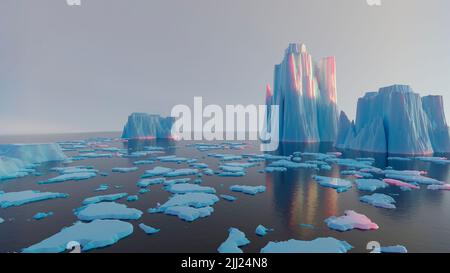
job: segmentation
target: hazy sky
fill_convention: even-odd
[[[284,50],[290,42],[304,42],[315,59],[331,55],[337,56],[338,105],[351,117],[355,117],[357,97],[383,86],[398,83],[410,84],[419,94],[444,94],[447,116],[450,116],[450,0],[382,0],[382,7],[370,7],[364,0],[82,0],[81,7],[69,7],[64,0],[0,0],[0,134],[96,131],[121,130],[129,114],[135,111],[168,114],[174,104],[193,104],[193,96],[202,96],[206,104],[263,104],[266,83],[273,83],[273,65],[281,61]]]

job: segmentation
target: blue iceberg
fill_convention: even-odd
[[[373,206],[383,208],[390,209],[394,209],[396,208],[395,203],[395,199],[388,195],[384,194],[375,193],[371,195],[367,195],[360,197],[360,201],[367,203]]]
[[[352,246],[345,241],[341,241],[331,237],[324,238],[318,238],[314,240],[310,241],[304,241],[291,239],[291,240],[279,242],[269,242],[265,247],[261,249],[261,253],[346,253],[353,248]]]
[[[246,245],[250,243],[246,236],[243,232],[236,228],[231,228],[227,231],[229,232],[228,238],[219,246],[218,251],[220,253],[243,253],[243,251],[239,248]]]
[[[117,220],[95,220],[89,223],[76,222],[73,226],[64,228],[58,233],[41,242],[24,249],[23,249],[22,253],[57,253],[64,252],[68,243],[72,241],[75,241],[80,243],[82,247],[82,251],[87,251],[92,249],[105,247],[116,243],[121,239],[130,235],[133,231],[133,226],[129,223]]]
[[[256,195],[257,193],[261,193],[266,191],[266,187],[264,186],[256,186],[238,185],[234,185],[230,187],[230,190],[236,192],[240,192],[251,195]]]
[[[12,192],[8,192],[6,193],[0,192],[0,208],[7,208],[13,206],[19,206],[30,203],[35,202],[52,199],[61,198],[66,198],[70,195],[63,193],[41,192],[37,191],[27,190],[28,191]]]
[[[153,115],[145,113],[132,113],[128,118],[127,122],[123,129],[122,138],[130,139],[145,138],[155,138],[157,139],[162,138],[164,139],[171,138],[171,132],[172,126],[175,121],[174,117],[168,117],[164,118],[158,115]]]
[[[132,208],[128,208],[126,205],[113,202],[101,202],[99,203],[95,203],[84,206],[75,210],[75,214],[80,220],[85,221],[90,221],[98,219],[108,219],[131,220],[135,220],[140,218],[142,214],[142,211]]]

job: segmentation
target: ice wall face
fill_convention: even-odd
[[[125,126],[122,134],[122,138],[147,138],[151,137],[158,138],[171,138],[171,129],[174,122],[174,118],[168,117],[164,118],[158,115],[152,115],[145,113],[132,113],[128,118],[127,124]]]
[[[442,99],[437,99],[433,97],[423,99],[407,85],[395,85],[382,88],[377,92],[370,92],[358,100],[356,122],[349,126],[349,121],[341,116],[339,124],[339,132],[335,147],[355,150],[386,153],[392,154],[419,155],[430,154],[434,152],[448,152],[449,135],[443,111]]]
[[[305,44],[290,44],[286,50],[283,61],[279,64],[275,65],[273,90],[266,91],[266,105],[278,105],[280,110],[279,121],[279,138],[281,141],[300,142],[320,142],[328,141],[332,142],[336,139],[337,127],[336,81],[335,59],[331,57],[323,59],[316,65],[313,63],[311,55],[307,52]],[[269,114],[267,123],[268,129],[271,118]]]

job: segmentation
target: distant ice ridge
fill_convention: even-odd
[[[270,132],[271,119],[278,119],[279,129],[279,141],[304,142],[334,142],[337,134],[337,128],[338,114],[336,102],[337,97],[336,88],[336,65],[334,57],[328,57],[321,60],[317,63],[314,63],[304,44],[290,44],[286,51],[283,59],[281,63],[275,66],[273,92],[268,84],[266,92],[266,105],[270,106],[275,105],[279,105],[279,117],[273,116],[268,112],[266,125]]]
[[[407,85],[394,85],[382,88],[377,92],[369,92],[363,97],[358,100],[356,120],[351,122],[343,111],[339,119],[339,131],[335,145],[339,148],[363,151],[405,155],[427,155],[436,152],[450,152],[450,131],[445,118],[442,96],[427,96],[422,98]]]
[[[57,143],[46,143],[44,144],[0,144],[0,180],[5,179],[9,179],[26,176],[31,172],[30,168],[33,168],[35,164],[52,161],[59,161],[66,160],[67,158]]]
[[[165,118],[158,115],[153,115],[145,113],[132,113],[128,118],[128,120],[123,130],[122,138],[134,139],[132,138],[171,138],[171,129],[174,122],[174,118],[170,117]]]

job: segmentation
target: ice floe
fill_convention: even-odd
[[[376,179],[358,179],[354,182],[357,184],[357,188],[362,191],[368,191],[372,192],[377,190],[379,189],[383,189],[389,186],[388,184],[380,180]]]
[[[385,194],[375,193],[371,195],[367,195],[360,197],[360,201],[367,203],[373,206],[383,208],[390,209],[394,209],[396,208],[395,203],[395,199],[390,196]]]
[[[147,178],[151,177],[160,176],[173,171],[173,169],[164,167],[157,166],[150,170],[145,171],[141,178]]]
[[[115,201],[124,197],[128,195],[127,193],[116,193],[118,194],[113,194],[96,196],[87,198],[82,202],[85,205],[97,203],[107,201]]]
[[[390,185],[399,186],[397,187],[406,188],[415,189],[419,189],[421,188],[417,185],[408,183],[398,180],[394,179],[390,179],[386,178],[387,179],[383,179],[384,182]]]
[[[163,186],[168,186],[176,184],[182,184],[187,183],[192,179],[190,178],[179,178],[177,179],[165,180],[163,184],[165,185]]]
[[[255,231],[255,233],[259,236],[264,236],[268,233],[267,232],[273,231],[273,229],[264,227],[263,225],[258,225]]]
[[[187,206],[172,206],[164,210],[164,214],[177,216],[179,218],[186,221],[191,222],[196,220],[199,218],[210,216],[214,210],[213,208],[209,206],[198,208]]]
[[[80,220],[85,221],[90,221],[98,219],[110,219],[131,220],[135,220],[140,218],[142,214],[142,211],[132,208],[128,208],[126,205],[113,202],[101,202],[87,205],[79,208],[75,210],[75,214]]]
[[[130,202],[134,202],[140,199],[139,198],[137,195],[131,195],[127,197],[127,201]]]
[[[13,206],[19,206],[30,203],[35,202],[52,199],[61,198],[66,198],[70,195],[63,193],[44,192],[28,190],[27,191],[13,192],[8,192],[6,193],[0,192],[0,208],[7,208]]]
[[[222,195],[219,195],[221,198],[227,201],[233,202],[234,201],[238,198],[230,195],[220,194]]]
[[[140,225],[139,223],[139,227],[147,234],[154,234],[159,232],[161,230],[156,228],[143,224],[145,223],[141,223]]]
[[[202,186],[195,184],[181,183],[183,184],[174,184],[166,186],[165,189],[167,191],[175,194],[193,192],[201,192],[214,194],[216,191],[214,188],[210,187]]]
[[[449,160],[445,157],[415,157],[415,159],[421,161],[425,162],[429,162],[437,164],[446,165],[446,164],[450,164],[450,160]]]
[[[139,161],[134,161],[133,164],[135,165],[139,165],[152,164],[156,162],[153,160],[137,160]]]
[[[441,190],[450,191],[450,184],[444,184],[442,185],[428,185],[427,188],[429,190]]]
[[[218,251],[220,253],[243,253],[242,249],[239,248],[250,243],[246,236],[243,232],[236,228],[231,228],[227,231],[229,232],[228,238],[219,246]]]
[[[266,187],[264,186],[257,186],[239,185],[232,185],[234,186],[230,186],[230,190],[236,192],[240,192],[251,195],[256,195],[257,193],[261,193],[266,191]]]
[[[133,231],[133,226],[129,223],[117,220],[95,220],[88,223],[78,222],[71,226],[64,228],[58,233],[36,244],[22,250],[25,253],[57,253],[64,252],[68,243],[72,241],[80,242],[83,251],[86,251],[97,248],[102,248],[116,243],[121,239],[130,235]]]
[[[442,184],[444,183],[435,179],[423,176],[422,175],[423,172],[419,171],[411,170],[401,170],[403,171],[395,170],[385,170],[385,176],[388,178],[395,179],[403,181],[410,183],[415,183],[428,185],[433,184]]]
[[[176,194],[171,197],[163,204],[156,208],[156,211],[152,210],[151,212],[164,212],[167,208],[175,206],[188,206],[196,208],[211,206],[220,200],[215,194],[204,193],[200,193],[194,192],[195,193]]]
[[[246,172],[224,172],[226,171],[217,173],[218,176],[225,177],[241,177],[246,175]]]
[[[139,169],[136,167],[114,167],[116,168],[112,168],[112,172],[127,173],[136,171]]]
[[[286,172],[287,170],[287,168],[285,167],[271,167],[269,166],[265,168],[261,171],[264,172],[270,173],[275,172]]]
[[[76,181],[85,180],[91,178],[96,177],[96,173],[94,172],[80,172],[78,173],[74,173],[64,174],[47,180],[38,182],[38,184],[48,184],[59,183],[67,181]]]
[[[165,173],[164,176],[167,177],[171,177],[186,176],[195,175],[199,173],[198,169],[194,169],[186,168],[184,169],[180,169],[174,170],[170,172]]]
[[[109,189],[109,185],[107,184],[102,184],[96,189],[94,190],[97,191],[105,191]]]
[[[324,187],[327,187],[335,189],[339,193],[344,192],[352,188],[352,182],[344,179],[339,178],[329,177],[314,175],[313,178],[320,185]]]
[[[377,224],[373,222],[366,216],[362,214],[357,213],[351,210],[344,211],[344,215],[339,217],[333,216],[326,219],[325,222],[329,228],[343,232],[354,229],[367,230],[375,230],[379,228]]]
[[[341,241],[336,239],[332,237],[327,237],[323,238],[318,238],[311,241],[304,241],[291,239],[287,241],[277,242],[269,242],[265,247],[261,249],[261,253],[346,253],[353,248],[350,244],[345,241]]]
[[[145,178],[143,179],[142,179],[137,182],[137,186],[141,188],[145,188],[151,185],[161,184],[165,182],[165,178],[155,178],[147,179],[149,178]]]
[[[273,162],[269,164],[269,167],[284,167],[289,169],[290,168],[303,168],[312,169],[316,169],[319,167],[315,164],[305,163],[299,163],[287,160],[282,159],[282,160],[273,161]]]
[[[49,217],[53,215],[53,212],[40,212],[36,213],[33,217],[33,219],[37,220],[41,220],[45,218]]]

